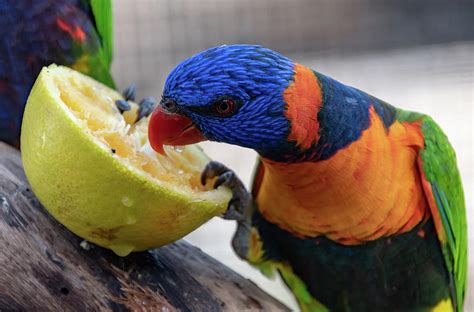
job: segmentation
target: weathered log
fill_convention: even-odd
[[[265,293],[252,283],[186,242],[182,241],[154,250],[138,253],[122,258],[108,250],[92,245],[87,249],[80,246],[82,240],[50,217],[30,190],[22,168],[19,152],[0,142],[0,311],[95,311],[99,310],[128,311],[253,311],[257,310],[274,311],[289,311],[286,307]]]

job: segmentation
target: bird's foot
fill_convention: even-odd
[[[224,219],[231,220],[241,221],[245,220],[246,211],[252,204],[252,198],[242,182],[234,172],[221,163],[215,161],[211,161],[206,166],[201,175],[201,182],[204,186],[208,179],[217,177],[214,186],[214,189],[222,185],[229,187],[232,192],[232,197],[229,203],[228,208],[223,217]]]
[[[128,101],[135,101],[136,97],[136,89],[135,85],[131,84],[122,92],[123,99],[118,99],[115,103],[120,112],[122,113],[131,109],[131,107]],[[138,106],[137,116],[135,122],[135,123],[144,118],[148,117],[152,112],[156,104],[156,99],[152,97],[146,97],[139,101]]]
[[[223,218],[227,220],[233,220],[237,221],[237,229],[232,241],[232,245],[239,258],[246,259],[249,248],[250,233],[252,216],[254,207],[251,194],[247,191],[243,183],[231,169],[220,163],[215,161],[211,161],[206,166],[201,175],[201,183],[204,185],[208,179],[217,178],[214,185],[214,188],[224,185],[230,188],[232,192],[232,197],[229,203],[227,211],[224,213]]]

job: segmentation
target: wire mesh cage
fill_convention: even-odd
[[[304,0],[287,1],[283,0],[204,0],[200,1],[190,0],[163,1],[147,0],[133,1],[117,0],[113,2],[115,22],[115,70],[118,82],[122,85],[132,81],[137,82],[139,89],[155,95],[170,69],[181,60],[209,47],[225,44],[242,43],[259,44],[290,55],[297,54],[315,54],[323,52],[339,52],[352,53],[377,49],[436,43],[461,40],[474,40],[474,34],[471,30],[474,17],[474,10],[469,10],[469,1],[454,1],[447,5],[445,1],[382,1],[360,0],[356,1]]]

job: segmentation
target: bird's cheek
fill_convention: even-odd
[[[192,121],[188,117],[178,114],[169,113],[165,111],[160,107],[157,107],[150,118],[148,132],[150,144],[155,151],[161,154],[164,154],[163,145],[186,145],[195,143],[206,140],[200,130],[196,128]]]

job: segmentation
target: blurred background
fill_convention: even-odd
[[[136,83],[139,97],[150,95],[159,98],[164,80],[171,69],[182,60],[200,51],[216,45],[239,43],[260,44],[285,54],[302,64],[307,65],[342,82],[359,88],[398,107],[423,112],[433,116],[445,131],[457,151],[459,165],[464,183],[468,213],[470,248],[470,286],[465,311],[474,311],[474,253],[473,168],[474,40],[474,1],[446,1],[428,0],[406,1],[356,0],[199,0],[114,0],[114,52],[113,73],[120,89],[131,83]],[[185,238],[238,272],[252,280],[265,290],[296,310],[296,304],[279,280],[270,281],[234,255],[230,243],[235,227],[235,223],[215,218]],[[211,157],[224,163],[235,170],[242,180],[249,185],[256,155],[253,151],[221,144],[203,143],[205,150]]]

